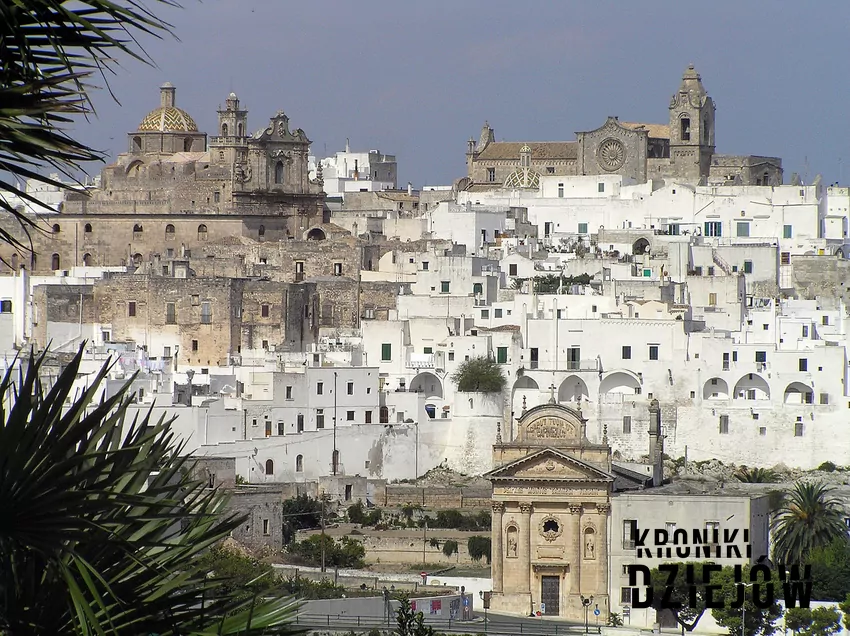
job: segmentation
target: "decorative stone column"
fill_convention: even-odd
[[[532,533],[531,515],[533,507],[531,503],[524,502],[519,505],[523,521],[523,532],[525,536],[521,541],[523,553],[520,561],[527,567],[526,575],[522,585],[521,591],[527,593],[531,593],[531,562],[532,558],[531,547],[532,543],[531,539]]]
[[[583,555],[582,550],[581,521],[581,517],[583,509],[581,504],[570,504],[569,508],[570,512],[569,535],[569,550],[568,554],[570,573],[569,605],[572,607],[577,607],[581,605],[579,598],[581,590],[581,563]]]
[[[608,526],[608,515],[611,508],[610,503],[596,504],[598,528],[597,550],[599,563],[598,564],[600,575],[595,596],[601,600],[605,599],[604,607],[606,611],[610,609],[607,597],[608,595],[608,581],[609,577],[608,564],[608,552],[609,546],[607,526]]]
[[[491,558],[492,568],[492,591],[498,593],[503,592],[503,575],[504,555],[503,542],[504,530],[503,523],[504,503],[500,502],[492,502],[492,509],[493,513],[492,520],[492,554]]]

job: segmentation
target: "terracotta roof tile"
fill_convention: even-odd
[[[646,129],[650,138],[670,139],[670,131],[668,125],[633,122],[619,122],[621,126],[635,130],[641,128]]]
[[[557,159],[577,159],[577,142],[492,142],[478,155],[477,159],[484,160],[520,160],[520,149],[527,143],[532,151],[532,160]]]

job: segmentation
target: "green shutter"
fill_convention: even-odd
[[[507,364],[507,347],[497,347],[497,364]]]
[[[389,343],[383,343],[382,346],[382,361],[390,361],[392,358],[392,345]]]

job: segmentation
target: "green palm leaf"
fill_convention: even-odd
[[[788,563],[803,563],[813,548],[828,546],[835,538],[846,537],[847,532],[843,519],[844,515],[841,503],[831,494],[832,489],[826,487],[823,482],[808,483],[798,482],[787,496],[775,516],[772,525],[774,555],[778,561]]]
[[[299,606],[292,598],[244,599],[240,590],[222,594],[230,580],[210,576],[199,565],[199,556],[244,522],[244,518],[226,513],[227,496],[191,476],[192,467],[171,429],[172,419],[153,419],[149,410],[128,421],[127,411],[132,399],[128,392],[132,379],[113,396],[96,401],[109,367],[104,367],[75,399],[70,399],[82,356],[82,348],[47,392],[37,378],[45,357],[30,357],[26,372],[16,379],[12,370],[0,381],[0,396],[6,396],[0,430],[0,633],[43,635],[64,634],[104,635],[109,634],[283,634],[296,633],[288,623]]]
[[[72,187],[61,181],[40,175],[41,169],[50,168],[73,180],[87,162],[104,159],[103,154],[74,139],[65,129],[79,117],[94,113],[89,91],[100,87],[90,82],[97,75],[109,90],[107,75],[115,71],[117,56],[122,54],[146,63],[151,63],[137,39],[141,34],[157,37],[171,32],[171,27],[137,0],[114,2],[107,0],[6,0],[0,3],[0,120],[0,188],[39,208],[48,208],[17,183],[30,178],[64,189]],[[0,224],[0,239],[22,250],[32,249],[28,233],[35,228],[37,220],[17,209],[0,197],[0,207],[13,222]],[[155,0],[155,5],[180,6],[173,0]]]

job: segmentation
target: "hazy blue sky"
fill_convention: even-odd
[[[762,154],[783,157],[786,179],[794,172],[822,173],[826,182],[840,180],[850,181],[848,142],[848,81],[850,2],[730,1],[540,1],[384,0],[349,2],[258,0],[184,0],[184,9],[162,11],[180,39],[143,40],[158,68],[127,60],[111,84],[122,105],[116,105],[105,93],[95,98],[99,118],[77,131],[87,141],[114,154],[126,148],[126,135],[158,101],[158,85],[169,80],[177,86],[177,100],[207,133],[215,132],[216,110],[232,89],[249,109],[249,130],[260,130],[278,109],[313,140],[313,154],[324,155],[343,149],[347,136],[355,150],[374,148],[398,155],[400,183],[446,184],[465,173],[466,139],[478,136],[485,118],[495,129],[498,140],[573,140],[575,131],[594,129],[612,114],[625,121],[667,123],[669,101],[687,64],[694,63],[717,106],[716,140],[718,152]]]

